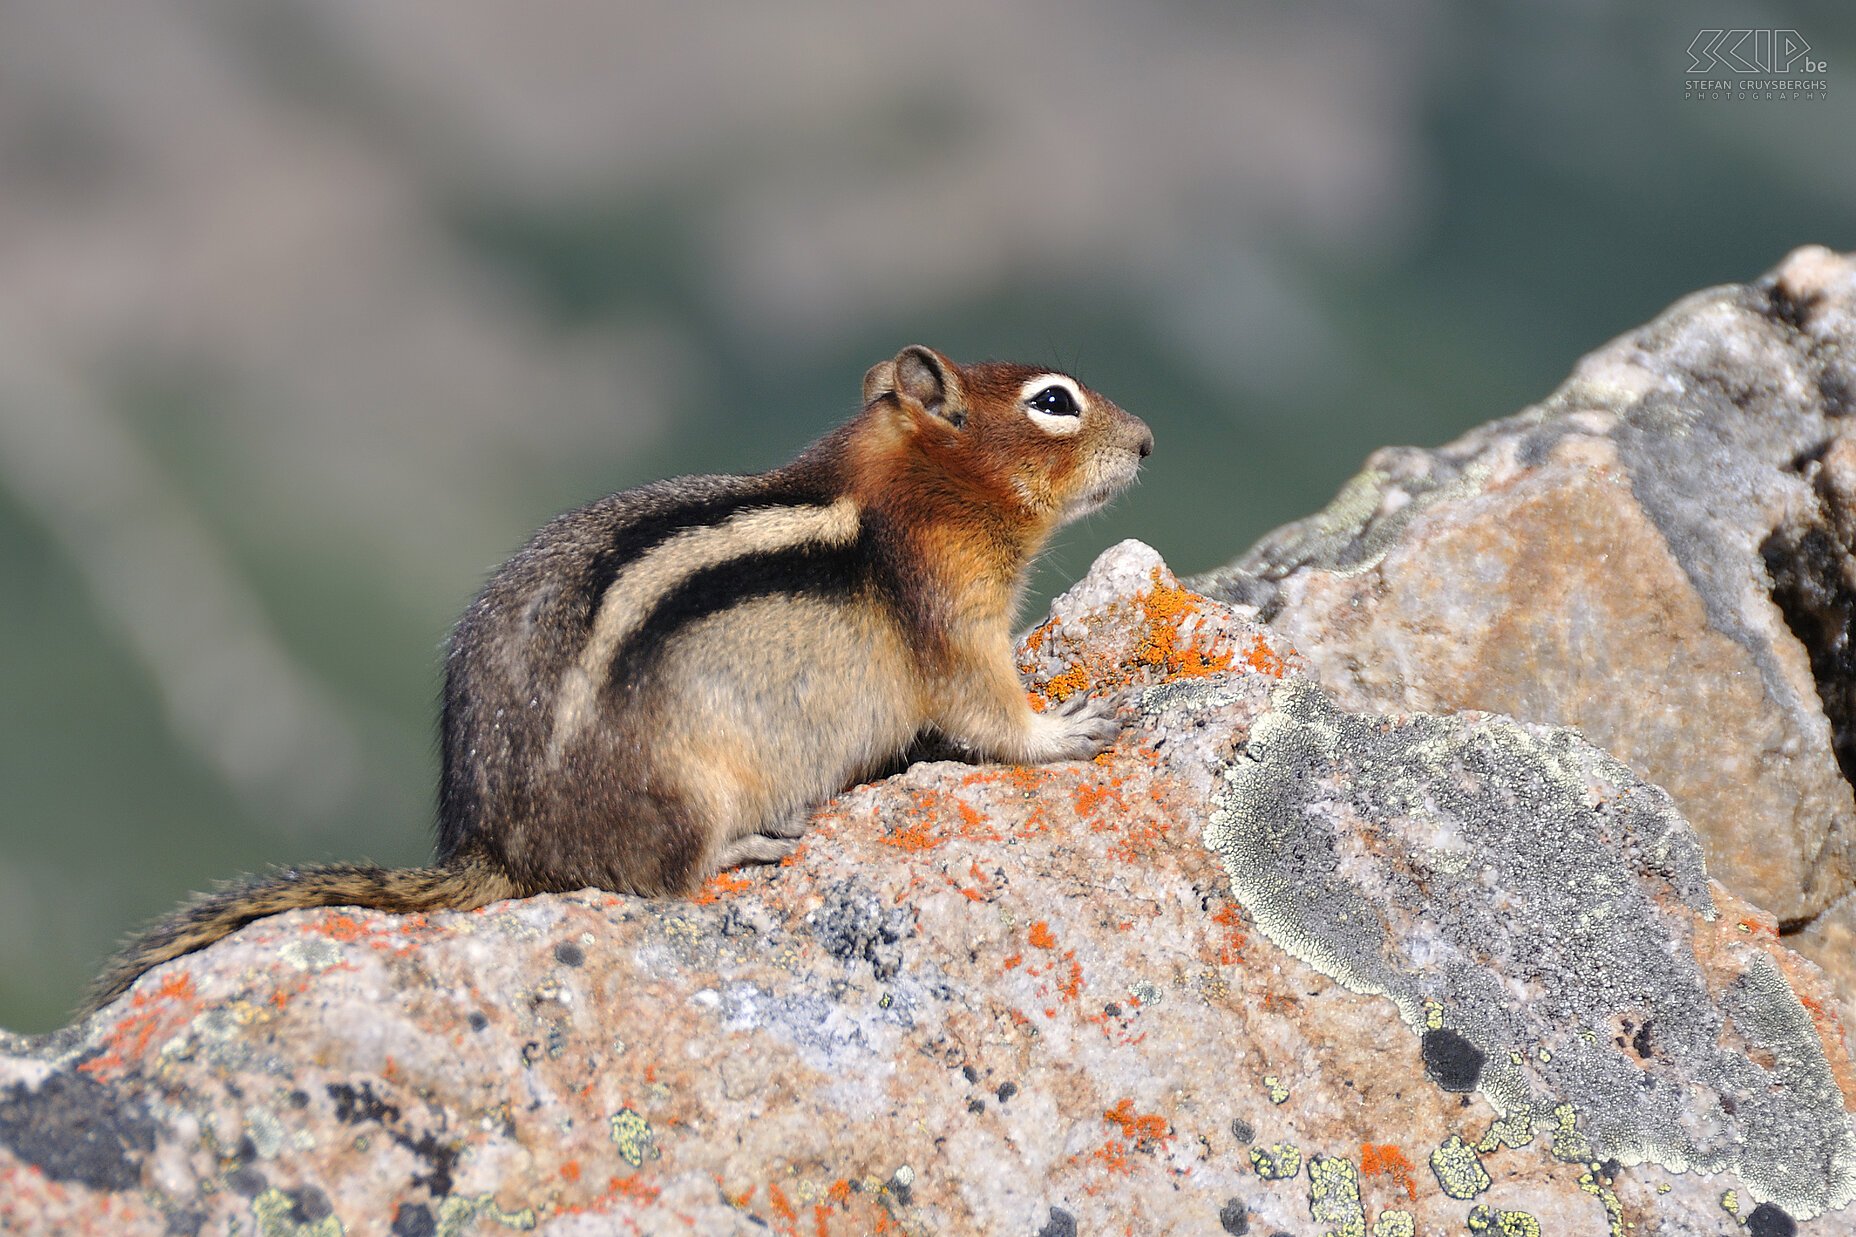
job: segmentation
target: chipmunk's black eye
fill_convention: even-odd
[[[1080,410],[1074,398],[1068,389],[1059,385],[1053,385],[1039,391],[1027,401],[1029,407],[1037,411],[1051,415],[1072,416],[1080,416]]]

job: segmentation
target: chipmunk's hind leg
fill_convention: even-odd
[[[737,838],[724,845],[719,851],[716,858],[717,869],[722,870],[748,864],[769,864],[781,861],[797,849],[800,841],[795,837],[773,837],[759,832]]]

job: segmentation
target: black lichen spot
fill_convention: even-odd
[[[1003,1104],[1017,1094],[1019,1089],[1015,1083],[1009,1081],[1000,1085],[996,1092],[999,1102]]]
[[[985,1112],[985,1105],[983,1100],[973,1099],[968,1102],[967,1107],[968,1112],[974,1114],[979,1114]]]
[[[336,1104],[335,1118],[346,1124],[357,1124],[363,1121],[381,1123],[399,1120],[400,1108],[375,1095],[371,1082],[363,1082],[357,1086],[342,1083],[328,1084],[327,1092]]]
[[[442,1198],[449,1195],[453,1186],[453,1174],[460,1152],[459,1145],[442,1142],[428,1130],[416,1139],[397,1131],[388,1131],[396,1143],[426,1162],[429,1172],[413,1175],[411,1180],[415,1186],[423,1186],[435,1197]]]
[[[371,1082],[362,1082],[358,1086],[338,1083],[327,1085],[328,1094],[336,1101],[336,1118],[349,1125],[372,1122],[382,1125],[393,1142],[425,1162],[428,1171],[412,1174],[412,1185],[426,1188],[434,1197],[444,1198],[452,1191],[453,1173],[460,1154],[459,1145],[442,1141],[429,1130],[416,1136],[391,1127],[400,1120],[401,1112],[398,1106],[374,1094]]]
[[[1241,1118],[1232,1118],[1230,1125],[1231,1131],[1237,1143],[1247,1145],[1253,1143],[1255,1139],[1255,1131],[1253,1125]]]
[[[895,1196],[899,1203],[905,1207],[912,1204],[912,1184],[903,1182],[898,1177],[893,1177],[885,1183],[886,1190]]]
[[[205,1212],[197,1209],[180,1209],[169,1214],[164,1227],[165,1237],[197,1237],[207,1218]]]
[[[268,1184],[264,1174],[249,1163],[240,1163],[225,1175],[225,1186],[242,1197],[251,1198],[263,1192]]]
[[[1077,1231],[1076,1221],[1067,1211],[1053,1206],[1050,1210],[1048,1222],[1038,1230],[1037,1237],[1076,1237]]]
[[[1104,1006],[1104,1014],[1112,1018],[1118,1018],[1122,1016],[1123,1010],[1119,1003],[1111,1002]]]
[[[1809,321],[1823,298],[1823,294],[1815,291],[1803,297],[1795,296],[1790,289],[1775,281],[1766,288],[1766,303],[1763,308],[1767,316],[1795,330],[1802,330]]]
[[[288,1217],[293,1225],[315,1225],[332,1214],[332,1206],[324,1191],[313,1185],[307,1185],[285,1192],[292,1204]]]
[[[488,1025],[489,1020],[482,1011],[472,1011],[468,1017],[468,1024],[473,1032],[482,1032]]]
[[[1824,402],[1826,414],[1833,418],[1846,417],[1856,410],[1856,394],[1847,378],[1837,371],[1825,368],[1817,378],[1817,387]]]
[[[1232,1198],[1226,1201],[1219,1211],[1219,1222],[1225,1233],[1238,1237],[1247,1233],[1249,1228],[1246,1205],[1240,1199]]]
[[[1649,1060],[1654,1050],[1651,1043],[1650,1022],[1646,1020],[1642,1025],[1638,1026],[1631,1039],[1632,1046],[1641,1059]]]
[[[310,1098],[306,1091],[296,1088],[288,1093],[287,1099],[290,1106],[299,1110],[307,1108]]]
[[[1797,1230],[1796,1222],[1786,1211],[1770,1203],[1761,1203],[1747,1216],[1746,1227],[1751,1237],[1794,1237]]]
[[[19,1082],[0,1092],[0,1142],[22,1161],[36,1166],[49,1178],[112,1191],[132,1189],[140,1184],[143,1154],[153,1151],[157,1126],[140,1104],[124,1098],[113,1088],[80,1074],[62,1073],[50,1075],[36,1091]]]
[[[390,1231],[393,1237],[434,1237],[437,1231],[437,1225],[430,1209],[424,1204],[403,1204],[398,1207]]]
[[[968,1083],[977,1083],[979,1078],[978,1071],[970,1064],[962,1067],[962,1073]]]
[[[1802,528],[1784,525],[1763,540],[1760,549],[1772,586],[1771,595],[1790,629],[1807,652],[1823,710],[1830,725],[1833,753],[1846,779],[1856,783],[1856,640],[1851,633],[1856,627],[1856,589],[1851,582],[1851,548],[1843,545],[1832,526],[1850,513],[1823,510],[1824,496],[1820,496],[1820,522]]]
[[[875,979],[888,980],[899,972],[903,959],[902,941],[911,929],[911,914],[903,907],[888,907],[872,893],[859,889],[848,881],[827,891],[824,904],[808,918],[813,932],[826,951],[846,965],[862,960],[870,965]]]
[[[563,941],[555,945],[553,954],[557,962],[569,967],[578,967],[584,964],[585,959],[584,950],[576,943]]]
[[[1421,1039],[1421,1054],[1427,1075],[1442,1089],[1452,1092],[1470,1092],[1477,1086],[1487,1056],[1465,1037],[1447,1027],[1426,1030]]]

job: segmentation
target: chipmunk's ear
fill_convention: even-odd
[[[938,418],[957,428],[965,424],[968,405],[953,361],[929,348],[916,344],[902,350],[893,361],[875,367],[866,378],[866,395],[868,399],[872,379],[882,370],[889,371],[890,384],[904,410]]]
[[[895,392],[895,378],[896,368],[894,360],[885,360],[870,367],[864,375],[862,389],[863,405],[867,407],[882,397]]]

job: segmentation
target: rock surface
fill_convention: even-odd
[[[1778,943],[1772,920],[1706,880],[1698,840],[1664,794],[1570,732],[1481,715],[1345,714],[1252,612],[1188,593],[1145,546],[1112,549],[1020,649],[1037,698],[1121,690],[1130,726],[1097,761],[1031,769],[925,764],[827,804],[801,852],[778,869],[722,875],[693,901],[646,901],[590,891],[420,918],[321,910],[263,920],[216,948],[158,969],[90,1021],[41,1040],[0,1042],[0,1227],[9,1232],[341,1234],[868,1233],[1549,1233],[1846,1231],[1856,1180],[1856,1067],[1822,973]]]
[[[1761,282],[1701,292],[1582,360],[1569,380],[1544,402],[1435,450],[1398,448],[1379,451],[1326,511],[1271,535],[1229,567],[1194,582],[1212,595],[1259,604],[1264,619],[1299,649],[1343,708],[1488,711],[1573,727],[1669,792],[1703,838],[1713,876],[1795,929],[1856,888],[1856,651],[1850,639],[1856,584],[1856,261],[1816,247],[1798,250]],[[1851,961],[1823,948],[1815,954],[1856,994]]]
[[[1592,357],[1548,403],[1435,452],[1383,452],[1329,512],[1278,534],[1193,592],[1138,542],[1113,548],[1020,644],[1020,667],[1040,708],[1081,693],[1118,693],[1128,727],[1097,761],[1027,769],[926,763],[825,804],[799,853],[776,869],[723,874],[694,899],[650,901],[591,891],[422,917],[335,910],[280,915],[155,972],[87,1022],[32,1041],[0,1032],[0,1231],[51,1234],[453,1235],[470,1233],[1129,1234],[1845,1234],[1856,1230],[1856,1076],[1847,1003],[1856,908],[1850,889],[1851,606],[1856,444],[1845,430],[1856,267],[1806,250],[1760,286],[1705,293]]]

